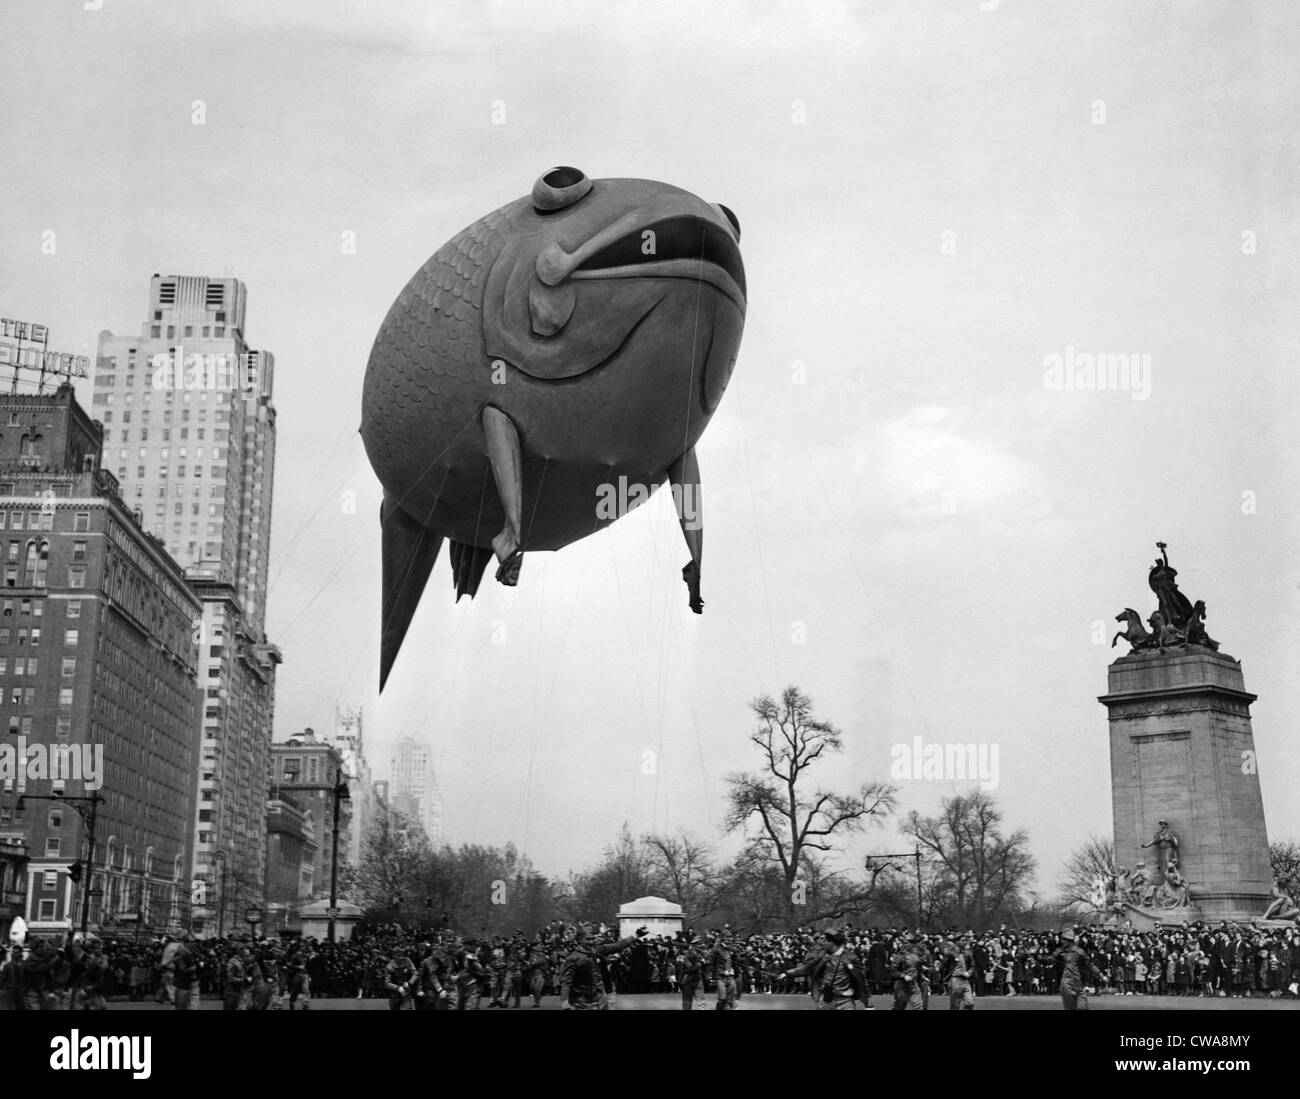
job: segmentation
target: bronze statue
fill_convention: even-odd
[[[1185,641],[1185,637],[1168,624],[1160,610],[1152,613],[1148,620],[1152,628],[1152,634],[1155,646],[1162,652],[1167,648],[1179,645]]]
[[[1154,889],[1147,874],[1145,862],[1137,862],[1129,880],[1129,902],[1135,904],[1147,903],[1153,893]],[[1151,886],[1150,890],[1145,895],[1141,889],[1145,886]]]
[[[1281,880],[1275,878],[1271,892],[1273,899],[1260,919],[1265,920],[1271,919],[1300,921],[1300,907],[1297,907],[1292,897],[1285,892]]]
[[[1158,542],[1157,546],[1161,553],[1150,570],[1148,580],[1150,588],[1156,595],[1159,602],[1159,610],[1165,623],[1177,631],[1183,629],[1192,612],[1192,605],[1178,589],[1176,582],[1177,571],[1169,565],[1166,543]]]
[[[1176,868],[1178,864],[1178,857],[1179,839],[1169,826],[1167,820],[1159,820],[1156,834],[1152,840],[1140,845],[1142,849],[1155,847],[1157,859],[1156,869],[1166,876],[1171,868]]]
[[[1194,605],[1179,591],[1176,581],[1177,572],[1169,565],[1166,542],[1156,542],[1161,554],[1149,571],[1149,584],[1158,601],[1158,608],[1147,617],[1151,631],[1144,630],[1139,614],[1129,607],[1116,616],[1116,621],[1126,623],[1126,629],[1113,635],[1111,647],[1122,637],[1130,643],[1131,653],[1158,652],[1164,654],[1169,648],[1181,648],[1192,645],[1218,651],[1219,643],[1208,636],[1204,628],[1205,602],[1198,600]]]
[[[1186,640],[1188,644],[1202,646],[1215,651],[1219,650],[1219,643],[1210,638],[1204,629],[1204,621],[1206,610],[1204,601],[1199,600],[1194,603],[1192,613],[1188,620],[1186,627]]]
[[[1190,885],[1178,869],[1176,863],[1167,867],[1164,881],[1156,891],[1155,906],[1163,908],[1186,907],[1190,905]]]
[[[668,480],[691,559],[682,571],[693,612],[701,613],[702,523],[698,509],[700,475],[694,448],[719,403],[738,354],[746,309],[746,286],[736,215],[674,186],[642,179],[590,179],[578,169],[559,166],[538,178],[529,194],[481,218],[437,251],[401,292],[378,331],[363,384],[361,434],[385,494],[381,511],[383,590],[380,684],[388,677],[443,540],[448,539],[456,594],[474,596],[489,560],[496,556],[498,582],[515,585],[524,550],[557,550],[608,525]]]
[[[1131,608],[1125,608],[1120,614],[1116,615],[1116,621],[1128,623],[1125,631],[1117,631],[1112,640],[1111,645],[1112,649],[1121,637],[1128,641],[1133,650],[1137,650],[1155,647],[1156,641],[1152,634],[1144,628],[1139,614]]]

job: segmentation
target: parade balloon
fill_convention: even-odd
[[[560,549],[606,526],[669,481],[691,558],[682,571],[692,610],[699,614],[702,523],[695,445],[720,401],[738,353],[747,305],[736,215],[672,185],[641,179],[591,179],[572,167],[545,171],[528,195],[482,217],[435,252],[402,290],[382,323],[371,351],[363,389],[361,435],[384,492],[381,513],[383,588],[380,686],[386,681],[443,541],[447,539],[456,594],[473,596],[492,557],[500,583],[516,584],[523,551]]]

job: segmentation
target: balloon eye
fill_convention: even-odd
[[[737,241],[739,241],[741,234],[740,225],[737,217],[729,208],[721,204],[716,204],[718,209],[722,212],[729,222],[734,231]]]
[[[535,183],[532,190],[532,202],[535,209],[543,213],[556,211],[572,205],[585,196],[592,189],[592,182],[580,169],[561,165],[546,172]]]

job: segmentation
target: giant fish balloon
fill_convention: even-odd
[[[590,179],[578,169],[557,166],[539,177],[530,194],[482,217],[436,251],[403,288],[378,330],[364,380],[361,433],[371,463],[383,487],[381,691],[395,660],[443,540],[447,540],[456,593],[473,597],[492,557],[500,583],[516,584],[524,551],[557,550],[604,527],[668,480],[691,559],[682,571],[692,610],[699,614],[702,531],[695,445],[718,405],[738,354],[746,307],[746,282],[739,248],[740,224],[731,211],[666,183],[637,179]]]

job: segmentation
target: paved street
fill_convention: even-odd
[[[1182,1011],[1300,1011],[1300,1000],[1283,1000],[1177,997],[1101,996],[1090,999],[1091,1010],[1115,1011],[1173,1010]],[[976,1010],[1061,1010],[1060,999],[1054,996],[1015,996],[998,998],[983,998],[978,1001]],[[812,1010],[811,1000],[804,996],[773,995],[742,996],[737,1010]],[[680,996],[660,994],[618,997],[618,1010],[680,1010]],[[311,1002],[311,1010],[388,1010],[387,1001],[380,999],[316,999]],[[150,1011],[173,1010],[150,1002],[112,1001],[109,1010]],[[558,997],[550,996],[544,999],[541,1010],[560,1010]],[[203,1001],[202,1010],[220,1010],[220,1003],[215,998]],[[884,997],[877,997],[872,1001],[878,1010],[888,1009],[891,1001]],[[936,997],[932,1001],[931,1010],[947,1010],[946,1000]],[[711,998],[702,1003],[703,1010],[715,1010]],[[534,1010],[526,1003],[520,1012]]]

